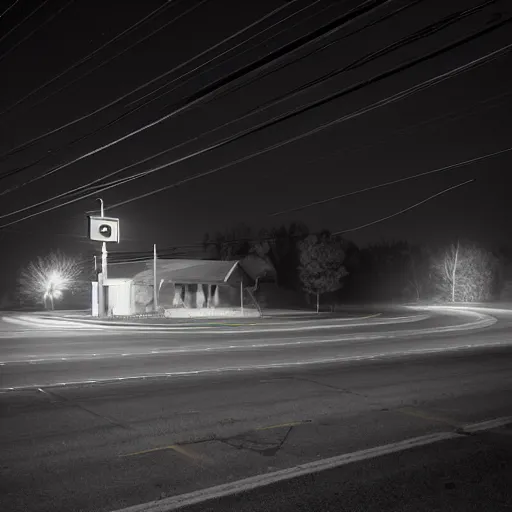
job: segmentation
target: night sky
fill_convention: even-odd
[[[205,232],[225,231],[241,221],[258,228],[303,220],[312,229],[346,230],[396,212],[448,187],[473,178],[477,180],[385,222],[346,235],[359,246],[385,239],[405,239],[415,243],[438,244],[466,238],[491,246],[509,243],[512,214],[507,176],[512,168],[512,151],[481,162],[275,217],[268,214],[384,182],[439,168],[512,147],[512,58],[509,54],[408,97],[222,171],[108,211],[108,215],[120,217],[122,241],[115,251],[151,251],[153,242],[164,248],[201,242]],[[334,19],[363,1],[263,0],[101,1],[67,0],[33,1],[21,0],[0,18],[0,112],[4,110],[162,5],[168,8],[0,117],[0,154],[98,108],[207,49],[282,5],[287,7],[250,30],[165,78],[174,81],[173,91],[93,136],[66,148],[71,141],[103,126],[127,111],[129,103],[165,83],[163,79],[104,111],[0,161],[0,175],[50,154],[43,161],[0,181],[0,193],[165,115],[199,89]],[[307,82],[388,45],[448,15],[481,4],[484,0],[424,0],[396,15],[244,87],[197,106],[108,149],[35,182],[0,196],[0,216],[69,190],[219,126]],[[101,193],[107,206],[216,167],[345,115],[512,43],[511,22],[456,49],[231,144]],[[512,16],[512,4],[507,0],[497,0],[478,12],[438,32],[338,76],[306,93],[223,129],[116,177],[123,177],[188,154],[271,117],[340,90]],[[89,256],[100,247],[86,239],[86,212],[99,208],[94,196],[0,229],[2,287],[12,287],[19,266],[53,248]],[[410,0],[394,0],[329,37],[323,44],[408,4]],[[302,8],[298,14],[185,77],[180,76]],[[168,26],[85,77],[80,76],[186,11],[190,11]],[[0,219],[0,226],[63,201],[58,200],[43,207]],[[18,46],[19,42],[63,7],[62,11]],[[42,3],[42,7],[6,37],[1,38]],[[75,82],[44,101],[39,101],[77,78]],[[14,0],[1,2],[0,15]],[[279,32],[271,41],[256,44]]]

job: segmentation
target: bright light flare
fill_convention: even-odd
[[[55,300],[62,300],[65,291],[72,291],[79,286],[79,278],[83,271],[82,263],[77,259],[58,252],[51,254],[44,258],[39,257],[35,262],[31,262],[26,269],[22,271],[19,282],[20,286],[20,294],[25,298],[33,302],[42,302],[46,307],[50,303],[53,310]]]

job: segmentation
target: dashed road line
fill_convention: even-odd
[[[345,363],[386,359],[451,352],[458,352],[464,350],[472,350],[482,348],[493,348],[511,345],[511,340],[488,343],[476,343],[459,346],[453,346],[415,349],[400,351],[353,356],[332,357],[308,360],[256,365],[249,365],[237,367],[226,367],[168,372],[162,372],[130,376],[98,378],[94,381],[88,380],[26,385],[22,386],[11,386],[0,388],[0,392],[9,392],[33,389],[39,387],[53,387],[82,385],[90,382],[103,383],[110,383],[118,381],[141,380],[150,379],[184,377],[221,373],[277,369],[292,367],[337,363]]]

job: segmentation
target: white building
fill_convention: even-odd
[[[157,295],[158,313],[173,317],[212,316],[260,316],[259,307],[252,292],[254,281],[243,269],[238,261],[158,259],[156,263],[156,280],[153,260],[132,263],[116,263],[108,265],[108,278],[104,282],[106,315],[111,316],[129,316],[155,313],[154,296],[154,282],[157,282]],[[98,284],[93,282],[92,305],[93,315],[98,315]]]

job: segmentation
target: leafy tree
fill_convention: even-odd
[[[77,257],[69,256],[58,251],[51,253],[44,257],[39,257],[34,261],[30,262],[27,267],[21,270],[18,282],[19,288],[19,294],[22,301],[31,303],[42,304],[47,308],[54,309],[54,305],[55,301],[62,300],[65,292],[69,292],[74,293],[83,290],[85,282],[80,279],[84,271],[84,263]]]
[[[316,295],[317,313],[319,312],[319,308],[320,296],[325,293],[335,291],[341,288],[343,284],[342,280],[348,273],[343,264],[345,257],[342,240],[336,237],[332,237],[327,233],[323,233],[319,235],[310,235],[299,243],[300,257],[299,275],[304,289],[307,293]]]
[[[458,243],[451,245],[442,251],[432,260],[432,274],[436,283],[440,299],[444,300],[468,302],[485,301],[491,299],[496,276],[498,269],[498,260],[491,252],[471,243]]]

